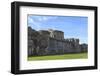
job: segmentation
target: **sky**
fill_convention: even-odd
[[[88,41],[88,17],[78,16],[60,16],[46,15],[28,15],[28,26],[29,26],[38,31],[39,30],[46,30],[50,29],[63,31],[64,32],[64,36],[65,40],[67,38],[78,38],[80,41],[80,43],[88,43],[87,39]]]

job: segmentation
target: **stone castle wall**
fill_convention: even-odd
[[[30,27],[28,27],[28,56],[34,55],[33,56],[37,55],[35,56],[40,55],[53,55],[57,54],[58,56],[58,54],[73,53],[78,53],[83,51],[81,50],[86,51],[87,49],[87,45],[84,45],[84,46],[79,44],[79,39],[69,38],[71,39],[64,39],[64,32],[57,30],[48,29],[50,30],[44,30],[36,31],[34,30]]]

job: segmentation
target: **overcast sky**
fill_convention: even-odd
[[[49,16],[45,15],[47,16],[39,15],[28,15],[28,26],[31,26],[33,29],[38,30],[45,30],[50,29],[59,30],[64,32],[64,38],[79,38],[80,39],[80,43],[87,43],[88,41],[87,42],[88,36],[88,18],[87,17],[73,16]]]

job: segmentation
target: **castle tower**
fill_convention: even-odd
[[[61,40],[65,39],[64,38],[64,32],[56,30],[54,32],[54,38]]]
[[[64,38],[64,32],[58,30],[54,30],[50,29],[48,30],[50,33],[50,37],[60,40],[63,40]]]
[[[48,37],[50,36],[50,32],[45,30],[40,30],[39,32],[40,34],[45,36]]]
[[[79,39],[76,39],[75,44],[77,52],[81,52],[80,44],[79,43]]]

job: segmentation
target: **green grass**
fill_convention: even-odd
[[[39,60],[52,60],[65,59],[84,59],[88,58],[88,54],[86,53],[77,53],[79,54],[76,53],[74,54],[68,54],[60,55],[56,55],[44,56],[37,56],[33,57],[35,56],[31,57],[33,56],[29,57],[28,56],[28,61]]]

